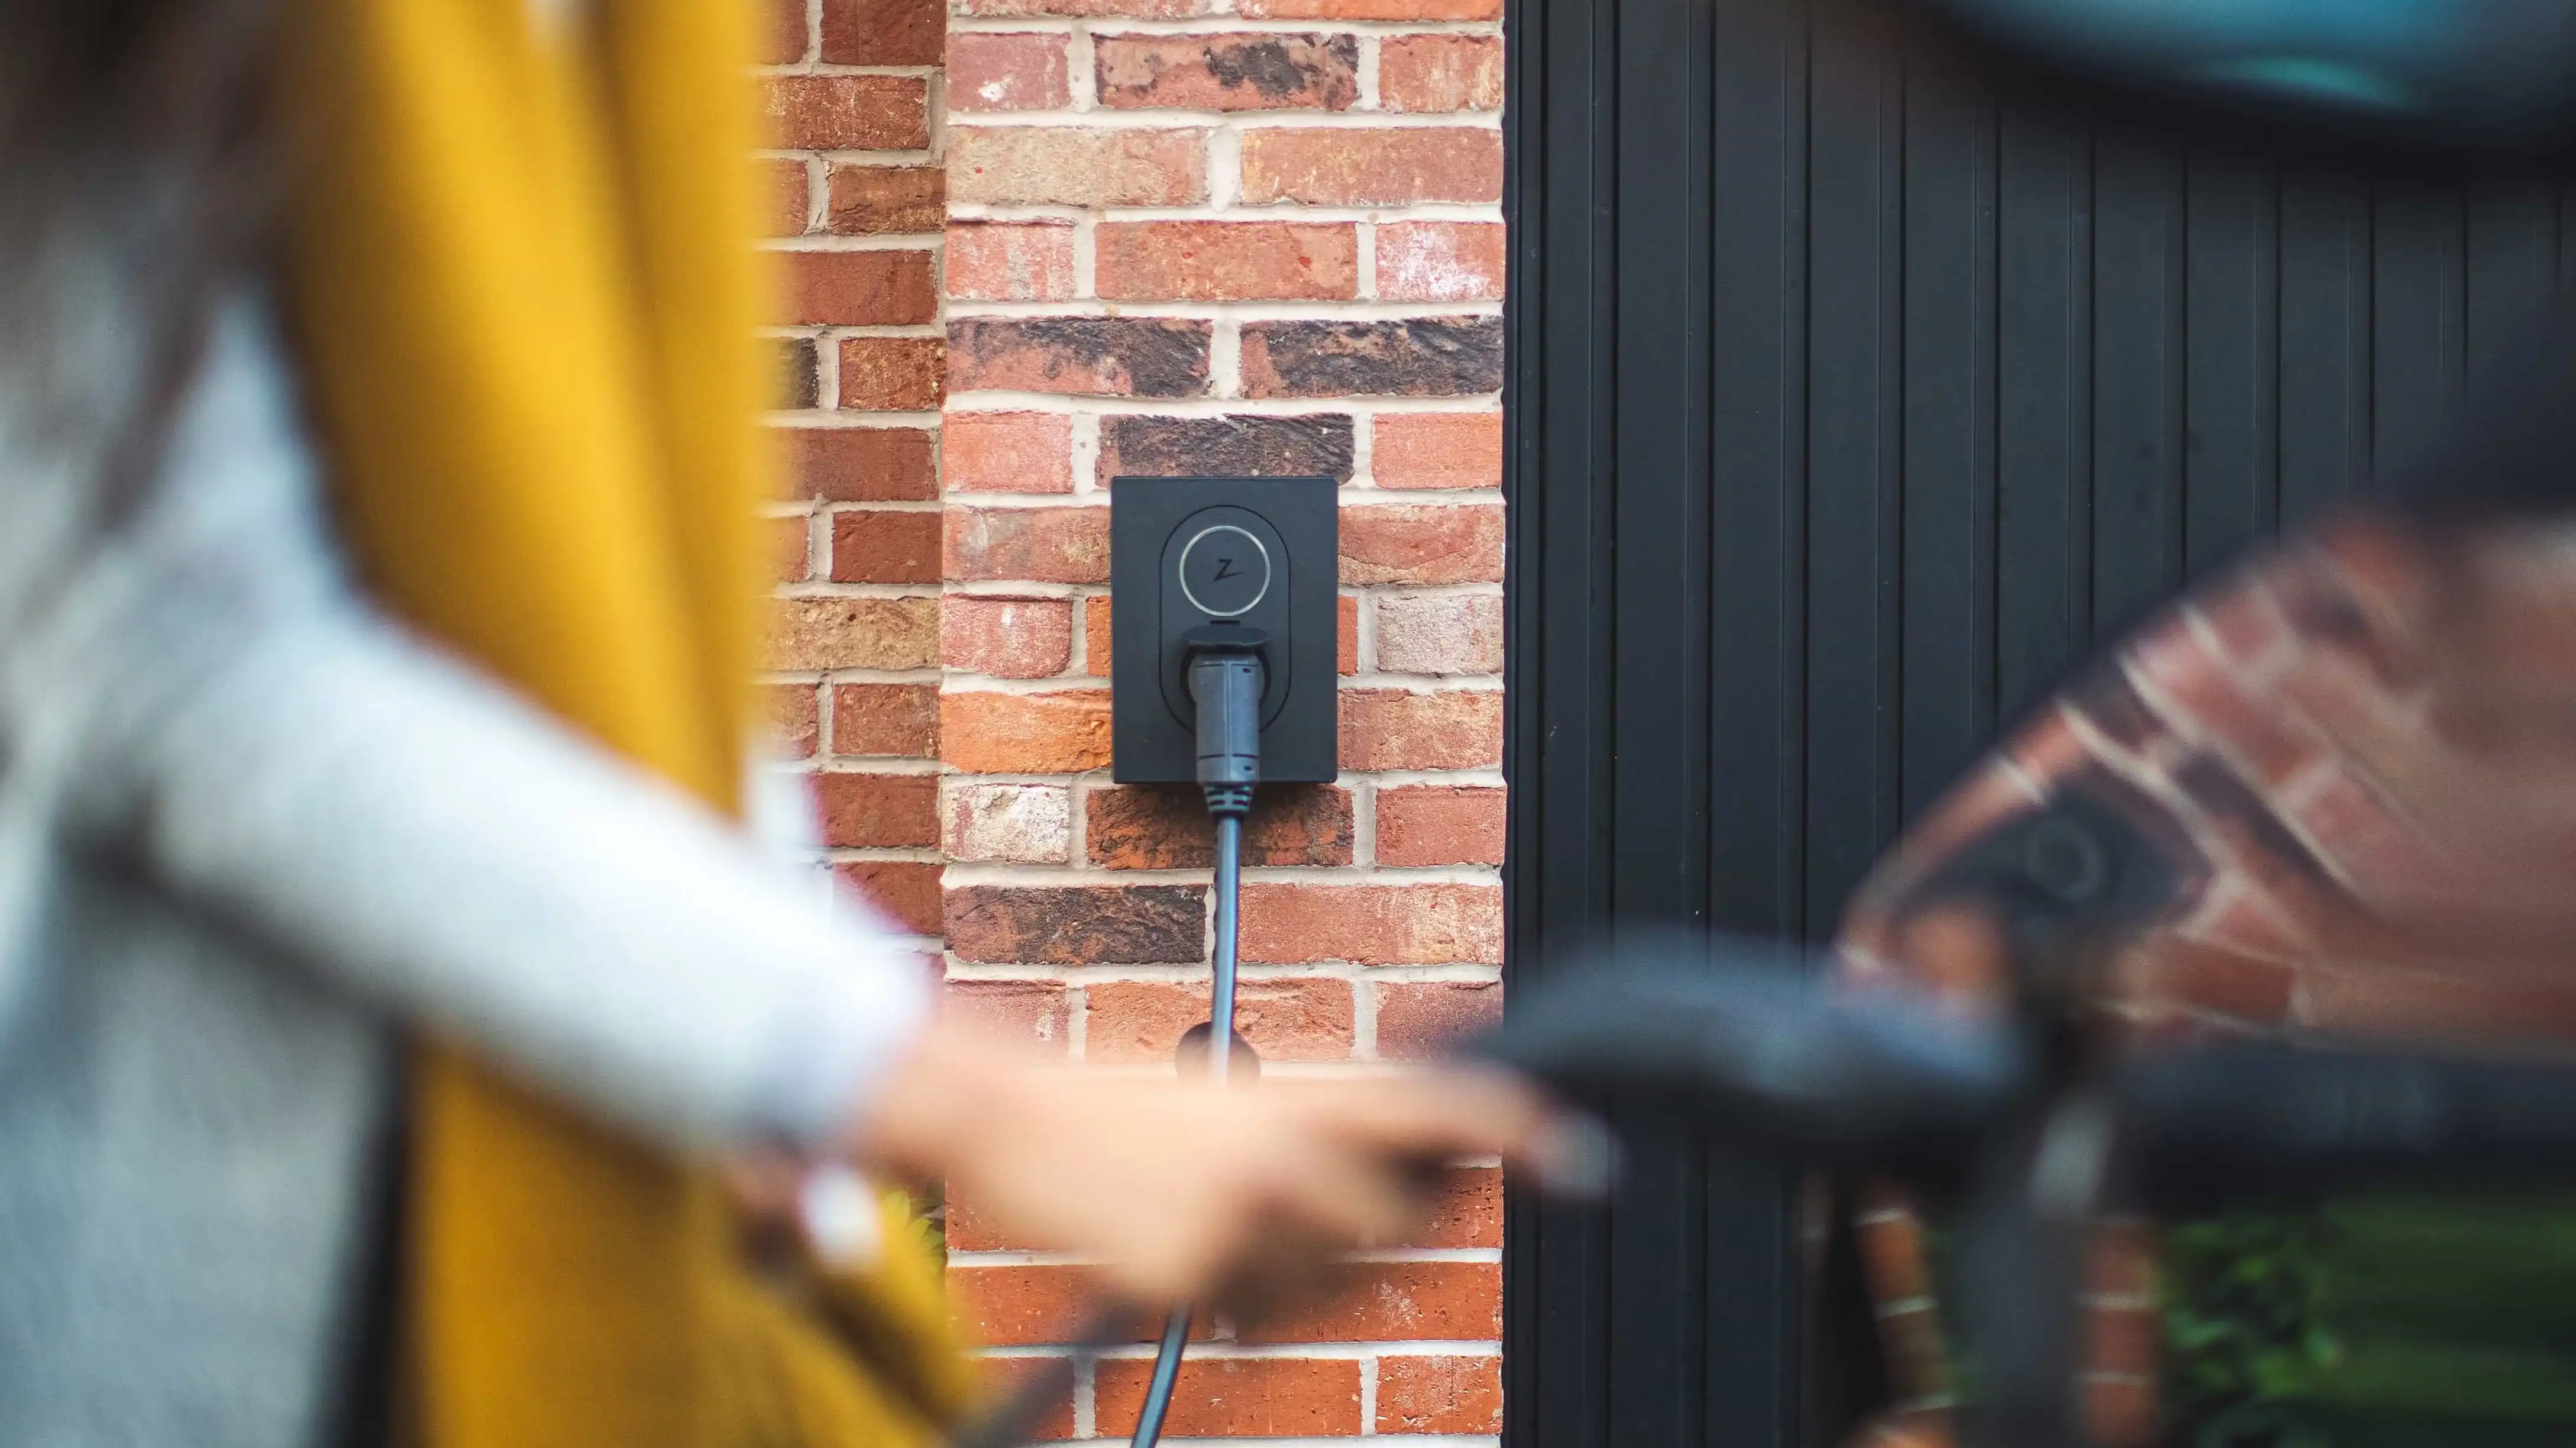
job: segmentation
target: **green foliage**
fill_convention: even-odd
[[[2295,1207],[2243,1208],[2210,1218],[2177,1223],[2166,1229],[2160,1284],[2167,1356],[2165,1367],[2166,1411],[2177,1441],[2197,1441],[2211,1425],[2242,1418],[2249,1407],[2306,1396],[2341,1364],[2346,1350],[2329,1323],[2332,1299],[2328,1228],[2317,1212]]]

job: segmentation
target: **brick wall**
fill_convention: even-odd
[[[788,288],[778,346],[780,379],[774,419],[791,454],[794,500],[777,505],[779,601],[772,660],[775,731],[791,754],[813,768],[834,873],[867,891],[933,952],[939,930],[939,863],[936,841],[940,509],[935,461],[942,352],[937,274],[944,201],[934,106],[945,34],[939,9],[909,0],[781,0],[765,78],[777,150],[768,154],[778,194],[772,225]]]
[[[1419,1054],[1498,1011],[1501,937],[1501,0],[961,0],[951,15],[916,0],[784,0],[770,83],[781,138],[779,227],[794,275],[779,421],[799,448],[801,501],[783,508],[778,716],[821,786],[833,862],[944,952],[950,1000],[1055,1052],[1133,1070],[1165,1070],[1180,1032],[1206,1016],[1209,828],[1194,790],[1120,788],[1109,781],[1108,479],[1120,474],[1332,475],[1342,480],[1340,780],[1264,791],[1248,831],[1241,1026],[1275,1072],[1354,1072]],[[1172,1436],[1492,1435],[1499,1427],[1500,1174],[1469,1164],[1451,1172],[1423,1235],[1348,1263],[1352,1291],[1291,1321],[1216,1329],[1180,1380]],[[1002,1369],[1053,1352],[1085,1307],[1078,1264],[999,1237],[959,1200],[947,1218],[956,1308]],[[1132,1428],[1149,1362],[1142,1344],[1087,1377],[1052,1436],[1119,1436]]]

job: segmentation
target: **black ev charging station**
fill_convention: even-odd
[[[1112,482],[1112,589],[1114,598],[1113,775],[1120,784],[1198,782],[1195,748],[1196,707],[1189,694],[1188,671],[1194,651],[1239,630],[1264,664],[1259,735],[1262,781],[1329,782],[1337,775],[1336,689],[1337,485],[1332,478],[1119,477]]]
[[[1197,783],[1215,825],[1212,1019],[1183,1038],[1182,1054],[1204,1053],[1208,1073],[1220,1081],[1258,1066],[1233,1026],[1242,823],[1262,782],[1330,782],[1337,772],[1336,588],[1338,576],[1338,484],[1330,477],[1269,479],[1119,477],[1112,481],[1113,695],[1113,776],[1124,784]],[[1166,1324],[1131,1448],[1153,1448],[1160,1435],[1193,1315],[1183,1303]]]

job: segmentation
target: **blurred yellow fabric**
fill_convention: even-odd
[[[759,325],[768,299],[755,236],[753,12],[722,0],[306,0],[286,56],[302,147],[282,282],[348,548],[385,604],[618,750],[724,809],[737,804],[759,620],[755,506],[765,490]],[[936,1265],[915,1232],[889,1231],[878,1268],[789,1296],[753,1276],[718,1191],[678,1165],[555,1109],[434,1044],[422,1046],[413,1079],[402,1396],[406,1436],[431,1448],[582,1448],[925,1441],[962,1408],[969,1369],[947,1334]]]

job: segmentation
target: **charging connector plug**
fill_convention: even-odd
[[[1267,675],[1263,657],[1269,639],[1262,630],[1223,623],[1192,629],[1184,638],[1189,651],[1188,684],[1196,710],[1196,770],[1211,816],[1239,819],[1248,812],[1253,792],[1260,778],[1260,712]]]

